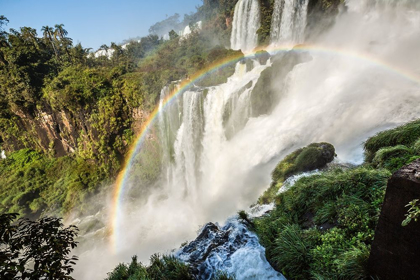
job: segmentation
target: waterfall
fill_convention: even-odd
[[[378,131],[404,123],[420,117],[420,79],[412,77],[420,77],[419,59],[420,55],[420,8],[412,10],[400,5],[395,10],[367,5],[368,0],[348,0],[348,12],[339,15],[333,26],[316,42],[325,47],[322,51],[310,50],[305,54],[312,57],[291,68],[284,76],[272,70],[274,77],[265,75],[267,70],[274,69],[277,58],[286,59],[291,53],[273,54],[266,66],[254,62],[254,67],[250,70],[242,63],[237,63],[235,73],[226,83],[209,87],[192,86],[186,91],[177,95],[163,108],[165,97],[176,84],[163,88],[161,94],[161,113],[149,138],[160,142],[162,149],[162,175],[156,185],[143,200],[128,196],[123,202],[121,211],[124,218],[119,229],[122,242],[117,255],[109,254],[107,246],[101,251],[97,249],[88,257],[81,255],[74,275],[76,279],[100,279],[120,262],[128,262],[134,254],[144,263],[154,252],[169,253],[184,241],[196,239],[197,230],[207,222],[222,223],[230,216],[254,203],[270,183],[270,173],[279,161],[292,151],[313,142],[329,142],[334,145],[339,159],[346,162],[361,163],[363,159],[363,142]],[[273,109],[267,113],[252,117],[251,107],[254,94],[263,96],[270,88],[278,93]],[[240,7],[252,1],[239,1],[234,15],[238,18]],[[132,188],[141,188],[133,175]],[[104,255],[113,255],[112,262],[106,263]],[[260,80],[265,86],[256,91],[256,85]],[[303,10],[303,1],[293,3]],[[342,48],[348,51],[328,51]],[[392,70],[384,65],[395,65]],[[224,226],[218,226],[218,230],[224,231]],[[281,1],[285,5],[291,2]],[[239,29],[237,21],[235,31]],[[134,171],[141,173],[142,169]]]
[[[273,16],[272,15],[271,30],[270,35],[271,43],[276,44],[283,43],[295,43],[295,44],[303,42],[304,38],[304,33],[306,25],[306,20],[308,4],[309,0],[275,0]]]
[[[235,7],[232,29],[231,40],[231,48],[235,50],[241,50],[245,52],[254,50],[258,43],[258,38],[257,31],[260,26],[260,9],[258,0],[239,0]]]
[[[262,66],[255,60],[253,70],[246,72],[246,65],[242,63],[237,63],[234,74],[226,84],[205,88],[194,87],[182,93],[166,107],[159,117],[159,136],[164,152],[162,165],[165,166],[164,173],[165,180],[164,184],[170,188],[174,186],[182,187],[181,193],[195,202],[197,196],[203,195],[202,185],[206,185],[206,181],[217,175],[212,173],[217,156],[223,148],[223,144],[244,126],[250,114],[249,96],[260,74],[267,66]],[[169,92],[169,88],[165,87],[161,92],[160,106]]]

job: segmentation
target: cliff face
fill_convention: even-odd
[[[102,134],[95,126],[91,118],[92,112],[87,112],[79,111],[76,115],[68,110],[54,110],[49,104],[45,104],[34,112],[26,112],[22,110],[14,110],[14,116],[15,126],[19,136],[15,136],[4,131],[0,131],[0,137],[3,141],[1,144],[3,150],[10,152],[23,148],[31,148],[36,150],[40,150],[48,154],[58,157],[74,153],[78,148],[87,146],[92,142],[98,142]],[[128,114],[120,117],[129,122],[134,133],[138,132],[141,128],[143,122],[148,115],[142,108],[128,108]],[[124,127],[121,127],[118,135],[123,133]]]
[[[309,0],[308,6],[307,23],[305,33],[305,37],[310,39],[316,37],[321,33],[326,31],[330,27],[334,24],[335,19],[336,15],[340,12],[340,7],[345,8],[343,0]]]
[[[420,198],[420,158],[412,163],[405,166],[394,174],[388,182],[386,194],[378,224],[376,230],[369,261],[369,266],[370,274],[384,280],[389,279],[420,279],[420,272],[419,268],[420,260],[420,242],[419,238],[420,234],[420,222],[413,221],[404,227],[400,224],[404,219],[407,212],[406,205],[414,199]]]

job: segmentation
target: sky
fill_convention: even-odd
[[[41,27],[47,25],[52,27],[56,24],[64,24],[64,28],[69,32],[68,36],[73,39],[74,44],[81,42],[84,48],[90,47],[95,50],[103,44],[109,45],[111,42],[122,43],[123,40],[135,37],[148,35],[148,28],[155,23],[164,19],[168,16],[178,13],[182,16],[187,13],[196,12],[196,7],[202,4],[201,0],[90,0],[0,0],[0,15],[6,16],[10,21],[6,27],[6,31],[10,28],[18,29],[23,26],[35,28],[41,37]]]

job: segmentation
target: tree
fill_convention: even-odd
[[[7,65],[7,61],[5,60],[3,51],[1,49],[2,48],[8,47],[7,34],[8,33],[4,31],[3,25],[8,25],[6,24],[10,21],[5,17],[6,16],[0,15],[0,61],[3,65]]]
[[[169,33],[169,37],[171,41],[172,40],[177,38],[180,36],[173,30],[172,29]]]
[[[64,29],[64,24],[56,24],[55,26],[54,35],[55,41],[58,42],[61,47],[65,51],[67,55],[67,59],[71,60],[70,59],[70,55],[68,49],[68,48],[72,46],[72,39],[65,36],[69,33]]]
[[[104,44],[100,46],[99,50],[104,50],[105,52],[105,56],[108,56],[108,52],[109,48],[106,44]]]
[[[54,35],[57,39],[57,35],[61,40],[65,38],[67,37],[65,36],[69,33],[64,29],[64,24],[56,24],[55,27]]]
[[[42,31],[43,31],[44,38],[46,42],[51,44],[53,49],[56,56],[57,58],[58,56],[58,54],[53,37],[54,31],[52,27],[47,26],[43,26],[41,30]]]
[[[76,238],[78,229],[74,226],[64,227],[60,219],[51,217],[43,218],[37,221],[30,221],[27,219],[20,219],[14,223],[18,214],[2,214],[0,217],[0,279],[73,279],[70,275],[73,270],[72,266],[78,258],[75,256],[69,257],[71,250],[77,246]]]

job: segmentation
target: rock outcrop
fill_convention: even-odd
[[[261,279],[286,280],[283,276],[272,268],[265,258],[265,250],[259,243],[257,236],[248,230],[246,226],[235,217],[231,217],[227,221],[225,226],[221,227],[213,223],[209,223],[204,226],[196,239],[180,249],[175,255],[182,260],[190,265],[193,273],[197,279],[204,280],[214,279],[220,271],[224,271],[238,279]]]
[[[420,198],[420,158],[412,163],[405,166],[393,174],[388,183],[386,194],[378,224],[376,230],[369,261],[369,271],[372,276],[375,276],[382,280],[393,279],[420,279],[420,271],[419,267],[420,263],[420,222],[411,221],[407,226],[403,227],[401,224],[404,219],[408,209],[405,206],[414,199]]]

